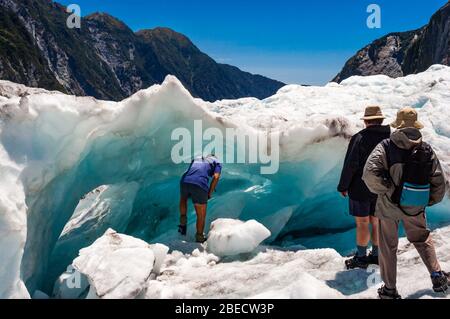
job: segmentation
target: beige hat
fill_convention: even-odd
[[[366,106],[364,117],[361,118],[361,120],[369,120],[384,119],[386,118],[383,114],[380,107],[378,106],[368,106],[367,108]]]
[[[410,128],[423,129],[424,125],[418,121],[418,114],[416,110],[410,107],[408,107],[401,109],[397,114],[397,118],[395,122],[391,123],[392,127],[397,129]]]

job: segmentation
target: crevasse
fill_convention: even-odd
[[[259,220],[273,233],[266,243],[287,247],[299,244],[309,248],[330,247],[344,253],[352,248],[353,222],[347,213],[346,201],[340,198],[335,190],[348,138],[362,126],[359,117],[367,104],[380,104],[391,121],[399,108],[408,105],[417,107],[425,126],[424,135],[437,151],[447,175],[450,171],[450,111],[450,67],[433,66],[427,72],[393,80],[385,76],[353,77],[340,84],[330,84],[324,87],[285,86],[274,96],[262,101],[251,98],[208,103],[191,97],[176,78],[168,76],[164,83],[139,92],[124,101],[116,103],[28,88],[0,80],[0,190],[0,252],[3,258],[0,273],[0,297],[27,297],[37,289],[49,292],[55,279],[76,256],[79,249],[89,245],[109,227],[150,242],[167,243],[177,237],[179,178],[187,166],[174,164],[171,159],[171,131],[182,126],[192,130],[195,120],[202,120],[205,128],[214,127],[223,131],[228,127],[236,127],[249,132],[267,131],[280,133],[280,171],[274,175],[260,175],[260,165],[225,164],[223,177],[216,195],[209,205],[208,223],[220,217]],[[429,211],[433,228],[449,224],[449,204],[447,200]],[[192,210],[189,217],[191,236],[195,221]]]

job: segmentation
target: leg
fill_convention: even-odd
[[[180,216],[180,225],[184,226],[187,225],[187,209],[189,194],[189,186],[184,183],[180,183],[180,200],[179,204]]]
[[[373,247],[374,251],[376,246],[377,249],[379,245],[379,219],[373,216],[370,217],[370,221],[372,228],[371,239]]]
[[[398,222],[391,220],[380,220],[379,225],[379,236],[380,270],[382,279],[388,289],[396,289],[397,265],[398,236]]]
[[[345,261],[346,269],[352,269],[359,268],[366,269],[369,265],[369,259],[367,256],[367,247],[370,240],[370,226],[369,228],[370,220],[369,215],[370,211],[369,202],[365,201],[357,201],[350,199],[349,202],[349,206],[350,214],[355,217],[356,227],[356,237],[357,251],[354,257]]]
[[[356,240],[358,248],[358,255],[364,255],[365,255],[365,251],[364,254],[363,254],[363,250],[367,249],[368,244],[370,240],[370,232],[369,225],[370,221],[369,217],[355,217],[357,230],[356,233],[357,237]]]
[[[379,245],[379,220],[375,215],[376,213],[377,199],[373,199],[370,203],[370,221],[372,228],[371,236],[372,246],[372,251],[371,255],[377,257],[378,257]]]
[[[198,186],[193,185],[195,186],[191,186],[191,193],[197,217],[196,228],[197,228],[196,239],[197,242],[203,243],[205,240],[204,232],[206,219],[206,214],[208,198],[208,192]]]
[[[356,257],[366,257],[367,253],[367,247],[369,243],[370,239],[370,218],[369,218],[371,211],[371,201],[360,201],[349,199],[349,210],[351,215],[355,217],[356,227],[356,234],[357,252]]]
[[[187,207],[188,197],[181,196],[180,199],[179,208],[180,206],[180,222],[178,230],[179,233],[184,236],[187,234]]]
[[[180,211],[180,225],[186,225],[187,223],[187,210],[188,198],[186,197],[181,196],[180,199],[179,207]]]
[[[437,259],[435,249],[430,232],[427,228],[426,216],[423,214],[420,215],[415,217],[409,217],[404,219],[403,222],[406,234],[409,241],[414,245],[427,268],[430,273],[442,271]]]
[[[206,215],[207,205],[205,204],[194,204],[197,216],[197,221],[196,225],[197,229],[197,234],[204,234]]]

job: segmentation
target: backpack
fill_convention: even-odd
[[[405,215],[413,217],[424,213],[425,209],[429,204],[431,192],[431,186],[430,181],[433,171],[433,150],[427,143],[422,143],[410,150],[403,150],[402,158],[400,162],[404,164],[403,169],[403,173],[399,185],[395,185],[391,176],[391,180],[395,186],[395,190],[390,200],[398,206]],[[385,149],[387,148],[389,170],[393,164],[391,155],[393,145],[389,141],[384,143]],[[415,215],[408,214],[405,210],[406,207],[413,208],[421,208],[420,212]]]

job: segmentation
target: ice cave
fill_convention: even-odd
[[[120,102],[99,101],[89,97],[77,97],[27,87],[0,80],[0,249],[2,261],[0,272],[0,297],[29,297],[39,290],[51,296],[56,281],[78,255],[80,250],[93,244],[109,229],[148,243],[167,245],[172,251],[177,240],[179,180],[187,165],[174,163],[170,156],[174,145],[172,133],[176,128],[194,129],[194,120],[202,120],[204,128],[215,128],[223,132],[228,128],[236,128],[250,134],[279,134],[280,165],[277,174],[261,174],[259,163],[225,163],[223,174],[217,193],[209,204],[207,225],[220,218],[237,219],[244,221],[255,220],[271,232],[262,244],[275,250],[274,255],[287,251],[309,254],[317,248],[329,248],[320,256],[333,260],[353,249],[354,223],[348,213],[347,202],[335,191],[349,137],[363,126],[359,116],[366,105],[380,104],[391,121],[400,107],[409,106],[417,108],[425,125],[424,136],[436,150],[446,173],[450,177],[450,111],[450,67],[433,66],[427,72],[396,79],[383,76],[353,77],[339,84],[331,83],[323,87],[285,86],[274,96],[264,100],[252,98],[219,101],[212,103],[193,98],[175,77],[168,76],[163,84],[149,87]],[[437,229],[450,224],[450,202],[447,198],[443,203],[429,210],[430,228]],[[188,235],[194,235],[195,214],[191,206]],[[303,273],[303,282],[314,284],[319,280],[311,274]],[[297,285],[282,293],[292,297]],[[263,291],[258,297],[270,296],[274,291]],[[147,262],[154,262],[156,256],[148,256]],[[247,148],[236,140],[236,148]],[[216,262],[213,255],[206,262]],[[287,261],[293,255],[283,255]],[[166,293],[163,297],[177,297]],[[325,285],[321,280],[319,288]]]

